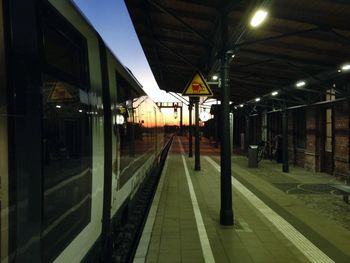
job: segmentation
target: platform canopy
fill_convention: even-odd
[[[138,36],[158,85],[163,90],[181,93],[194,72],[199,69],[210,82],[213,75],[219,73],[219,57],[223,46],[235,55],[230,64],[230,100],[236,104],[253,102],[256,97],[262,97],[261,104],[270,104],[274,101],[282,101],[290,106],[322,101],[322,94],[326,95],[332,87],[337,96],[348,97],[347,88],[341,84],[334,86],[334,82],[345,82],[349,75],[344,71],[338,72],[350,59],[350,25],[349,21],[350,5],[349,0],[277,0],[273,1],[233,0],[229,1],[219,0],[125,0]],[[262,8],[268,11],[268,17],[262,25],[256,28],[250,26],[250,20],[257,8]],[[228,16],[228,42],[221,43],[222,30],[221,26],[222,16]],[[220,88],[213,86],[214,97],[220,98]],[[305,86],[296,87],[296,83],[303,79]],[[274,91],[278,91],[279,95],[273,97],[269,94]]]

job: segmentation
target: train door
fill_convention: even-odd
[[[9,193],[8,198],[10,205],[7,211],[9,235],[8,243],[8,261],[27,262],[40,262],[41,258],[40,251],[40,245],[42,206],[42,143],[41,92],[40,52],[38,40],[38,27],[37,20],[38,16],[37,1],[33,0],[24,1],[18,0],[5,0],[4,10],[6,14],[5,18],[6,36],[6,58],[8,66],[6,70],[7,93],[5,97],[1,95],[0,98],[8,98],[7,114],[8,146],[8,177]],[[3,163],[3,154],[6,150],[2,141],[2,148],[0,163]],[[1,116],[2,128],[6,125],[6,121]],[[4,136],[3,129],[1,136]]]
[[[2,180],[6,175],[7,166],[2,162],[7,157],[6,142],[8,142],[9,153],[9,184],[11,209],[9,209],[9,253],[12,257],[8,261],[25,262],[51,262],[78,234],[90,222],[91,196],[91,135],[87,69],[85,40],[78,31],[58,14],[56,10],[45,1],[29,0],[12,0],[7,2],[6,27],[11,28],[11,36],[6,43],[8,47],[7,58],[9,62],[7,75],[8,94],[4,94],[3,83],[0,87],[0,149],[1,191],[5,186],[6,180]],[[1,218],[2,241],[5,221]],[[2,208],[5,203],[5,198],[1,197]],[[5,242],[1,242],[1,249],[5,249]],[[6,130],[8,130],[9,137],[6,141]],[[7,96],[9,102],[2,101]],[[4,111],[8,119],[4,119]]]
[[[92,163],[92,138],[91,115],[97,115],[97,111],[92,111],[89,98],[90,82],[88,67],[87,39],[71,25],[50,5],[45,5],[41,13],[41,32],[43,59],[41,70],[41,97],[42,139],[43,151],[42,162],[43,182],[41,247],[42,261],[51,261],[91,222]]]
[[[7,115],[7,89],[5,75],[6,77],[5,60],[5,54],[3,14],[3,1],[0,1],[0,157],[0,216],[0,227],[1,231],[0,236],[0,262],[8,262],[7,258],[8,256],[9,223],[8,212],[9,203],[8,186],[8,138]]]

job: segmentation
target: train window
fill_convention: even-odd
[[[87,45],[86,39],[55,10],[48,5],[43,11],[42,20],[42,28],[44,52],[44,63],[42,79],[43,129],[43,187],[42,242],[42,257],[44,262],[52,261],[81,231],[90,221],[91,213],[92,157],[91,111],[89,106],[88,83]]]
[[[0,261],[5,262],[8,255],[9,233],[9,224],[8,211],[9,202],[8,187],[8,148],[7,141],[8,143],[7,134],[7,101],[5,73],[5,61],[4,38],[2,10],[2,1],[0,1],[0,155],[1,157],[0,164],[0,220],[1,233],[0,234]]]
[[[155,137],[153,124],[154,122],[154,112],[152,105],[148,105],[146,101],[147,97],[143,96],[138,93],[117,75],[117,97],[116,126],[120,147],[119,175],[117,180],[118,184],[118,188],[121,188],[149,159],[154,152],[155,144]]]
[[[92,139],[90,125],[90,114],[88,100],[88,94],[80,88],[44,74],[42,91],[43,97],[43,157],[44,167],[43,228],[42,238],[43,250],[43,258],[49,259],[65,247],[90,221],[91,205],[91,143]]]
[[[50,70],[53,74],[59,74],[63,77],[72,81],[87,83],[86,75],[87,71],[86,63],[87,59],[85,49],[86,51],[86,44],[83,38],[73,27],[66,23],[64,19],[63,19],[51,9],[47,8],[44,13],[42,26],[43,36],[44,58],[44,63],[46,66],[46,71]]]

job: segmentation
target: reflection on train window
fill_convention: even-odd
[[[45,9],[45,13],[43,15],[43,40],[46,70],[50,70],[54,75],[58,72],[62,75],[64,74],[71,79],[86,83],[87,82],[86,75],[87,77],[86,59],[84,50],[86,49],[85,43],[83,39],[73,28],[68,26],[62,19],[54,19],[54,11],[49,9]]]
[[[9,191],[8,182],[9,178],[8,173],[8,140],[7,129],[8,131],[7,122],[7,105],[6,82],[5,78],[6,74],[5,69],[5,57],[4,44],[2,6],[2,2],[0,2],[0,262],[5,262],[8,256],[9,244],[9,213],[8,215],[9,207]]]
[[[43,246],[43,258],[48,260],[64,248],[90,221],[91,205],[91,133],[88,100],[88,94],[80,88],[44,75],[43,80],[43,151],[44,167],[43,230],[42,236]]]
[[[116,114],[114,121],[120,142],[120,161],[119,170],[118,187],[120,188],[148,161],[155,150],[155,128],[153,124],[154,116],[154,111],[151,105],[147,105],[146,97],[136,93],[131,87],[125,86],[124,82],[119,79],[117,87],[117,93],[118,101]]]

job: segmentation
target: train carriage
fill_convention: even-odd
[[[110,246],[113,220],[120,218],[144,181],[152,172],[159,162],[159,157],[165,144],[162,115],[156,104],[149,99],[132,73],[122,64],[105,44],[102,39],[71,1],[67,0],[10,0],[0,0],[0,109],[1,243],[1,262],[77,262],[90,260],[94,253],[102,252]]]

